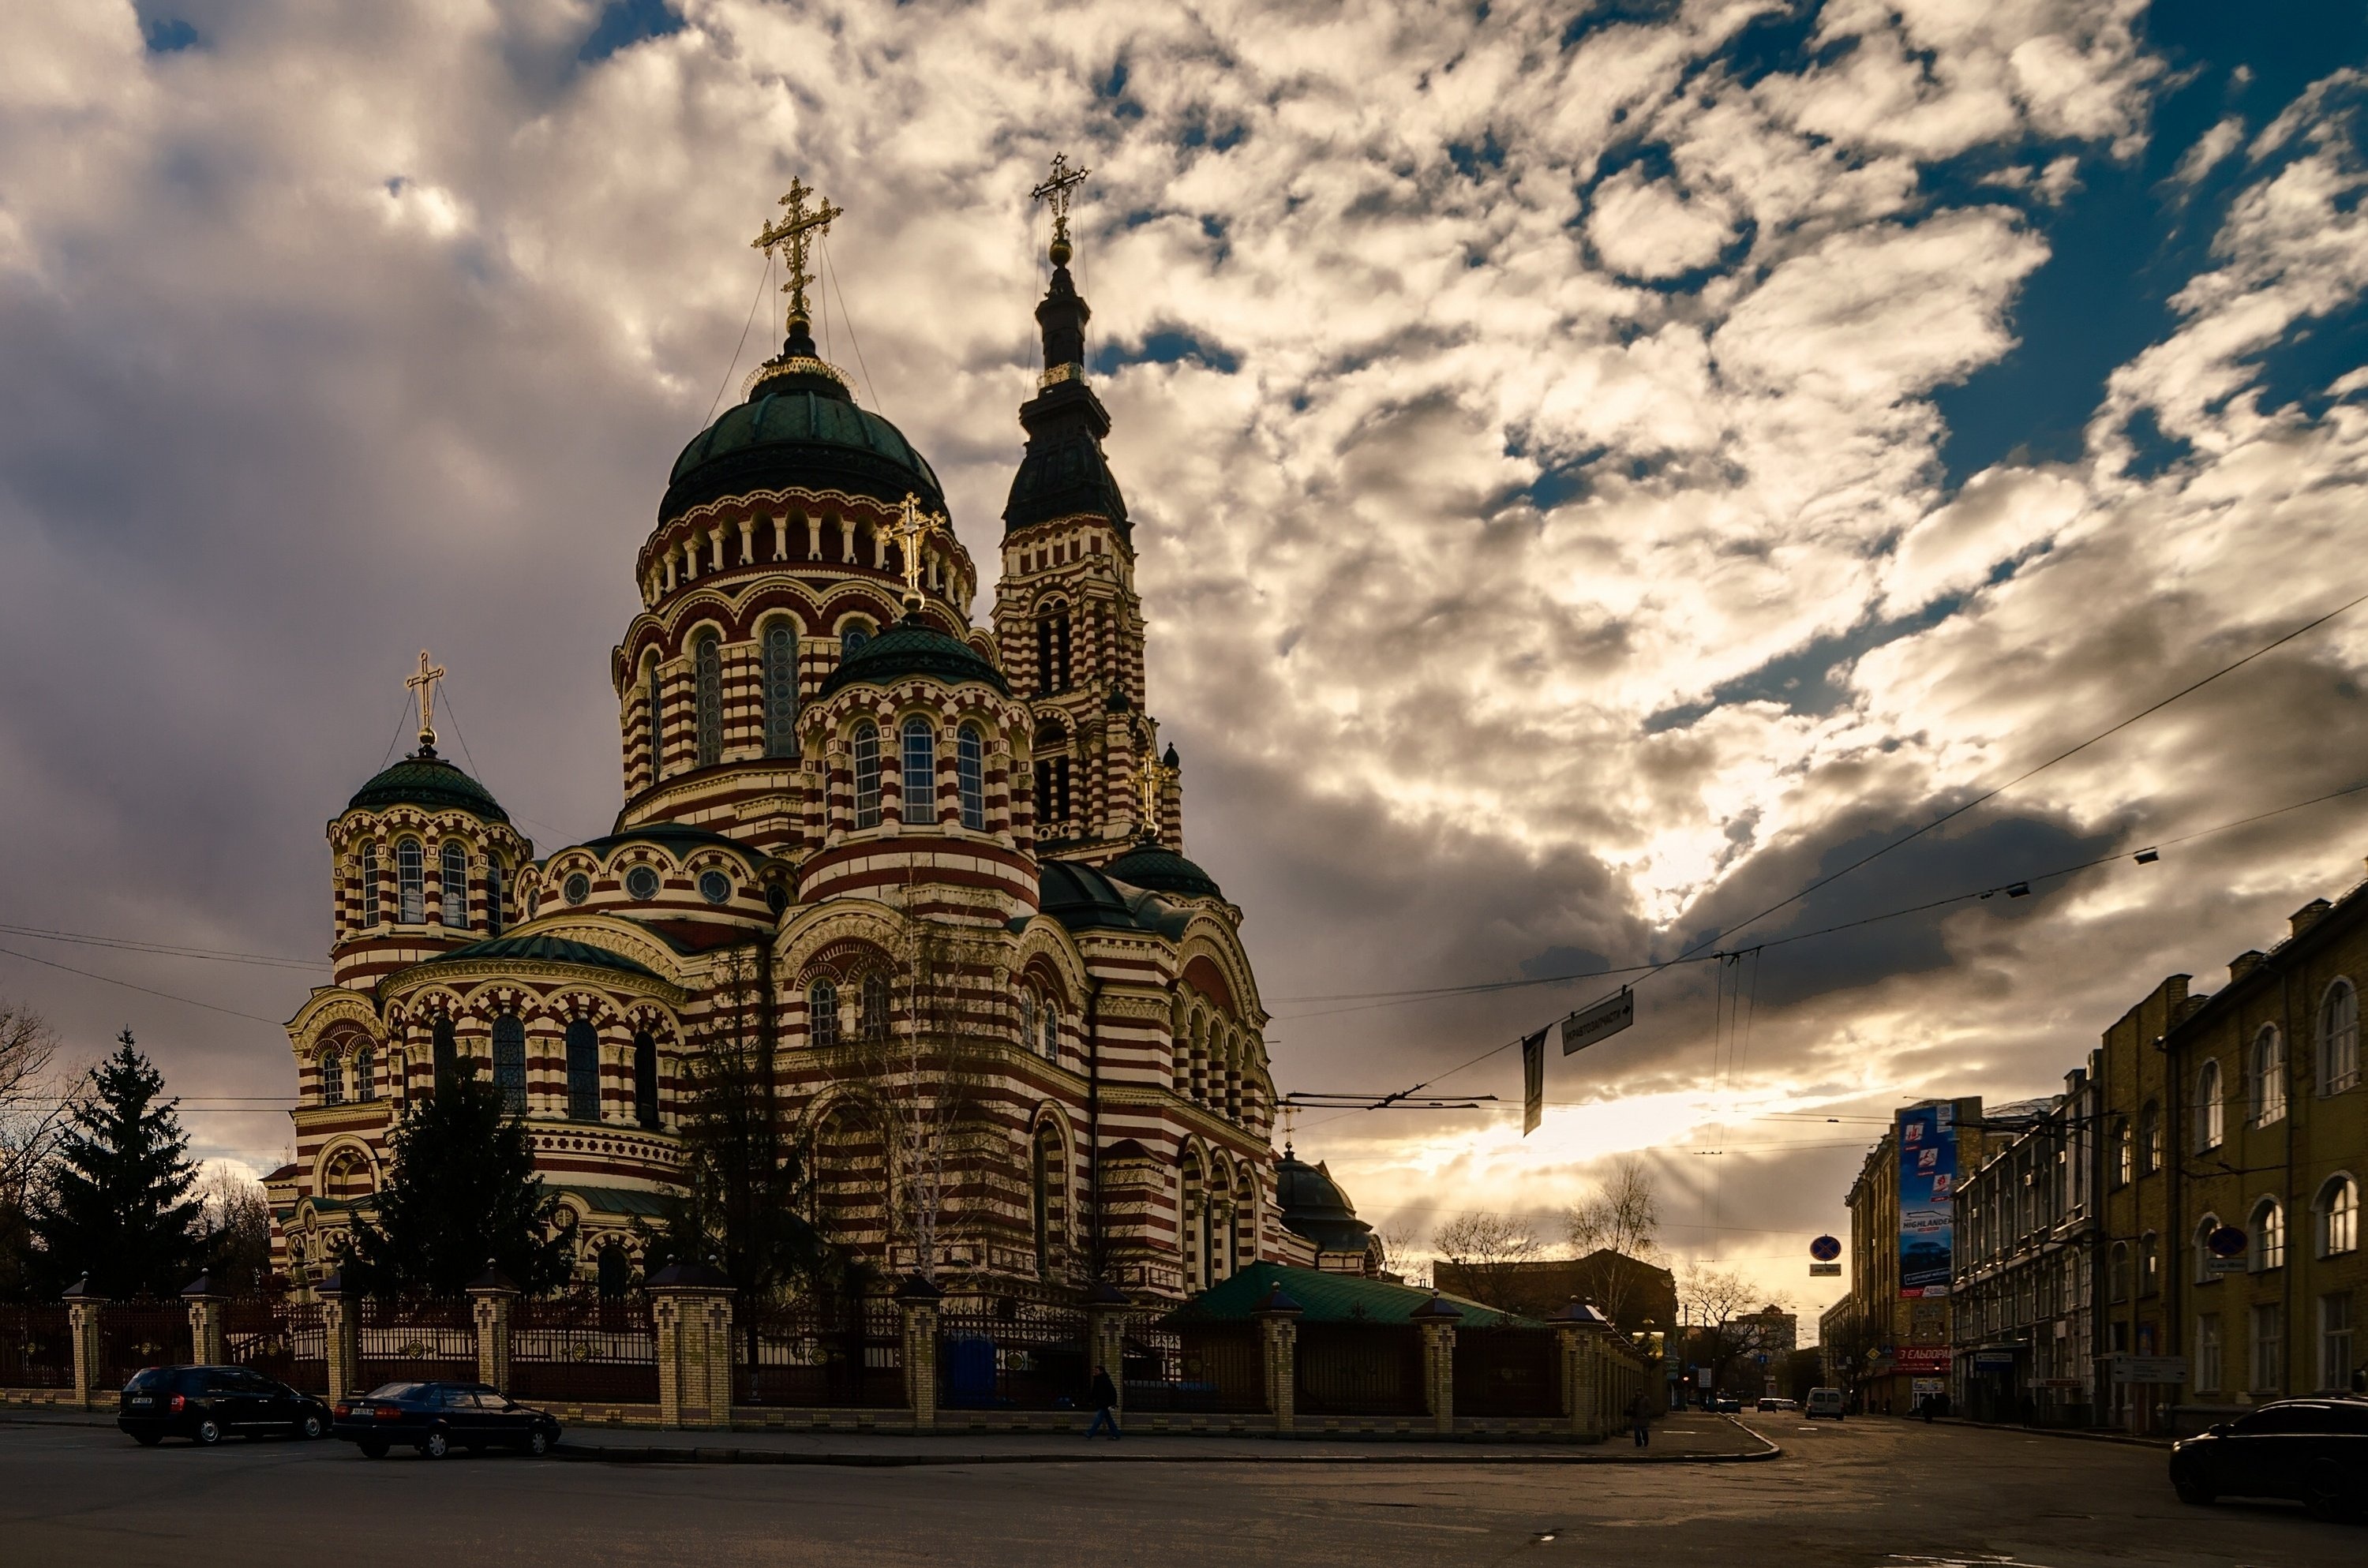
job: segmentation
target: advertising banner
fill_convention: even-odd
[[[1952,1221],[1956,1158],[1952,1107],[1945,1103],[1918,1107],[1897,1113],[1896,1129],[1899,1157],[1899,1295],[1904,1298],[1946,1297],[1952,1274]]]
[[[1893,1370],[1899,1372],[1946,1372],[1951,1369],[1952,1350],[1948,1346],[1907,1346],[1896,1347],[1893,1356]]]

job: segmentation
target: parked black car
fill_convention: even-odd
[[[334,1436],[356,1443],[364,1456],[377,1460],[396,1445],[414,1447],[424,1458],[442,1459],[456,1446],[475,1452],[493,1447],[510,1447],[539,1457],[550,1451],[561,1435],[561,1424],[548,1413],[511,1401],[489,1385],[456,1382],[390,1383],[336,1405]]]
[[[2303,1501],[2317,1517],[2358,1519],[2368,1507],[2368,1400],[2336,1397],[2277,1401],[2173,1446],[2169,1474],[2179,1497],[2189,1504],[2208,1505],[2222,1496],[2281,1497]]]
[[[147,1369],[134,1375],[120,1394],[118,1426],[144,1446],[154,1446],[169,1436],[188,1437],[200,1445],[213,1445],[226,1436],[279,1435],[306,1439],[322,1437],[329,1429],[333,1415],[325,1401],[296,1391],[245,1368],[233,1366],[176,1366]]]

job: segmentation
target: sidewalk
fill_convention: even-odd
[[[2169,1449],[2173,1439],[2149,1435],[2136,1435],[2116,1431],[1978,1421],[1958,1416],[1938,1416],[1933,1424],[1994,1431],[2007,1432]],[[1919,1417],[1903,1416],[1893,1419],[1914,1421]]]

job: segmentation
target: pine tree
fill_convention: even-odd
[[[115,1052],[93,1069],[72,1106],[31,1207],[30,1224],[51,1278],[68,1281],[86,1274],[93,1292],[112,1299],[172,1296],[190,1280],[204,1250],[202,1206],[194,1190],[199,1177],[173,1100],[158,1104],[163,1076],[135,1048],[132,1033],[125,1029]]]
[[[488,1261],[529,1293],[543,1294],[564,1283],[569,1272],[567,1238],[553,1223],[558,1203],[534,1173],[529,1142],[521,1120],[507,1109],[500,1089],[477,1078],[474,1061],[463,1058],[439,1083],[434,1094],[407,1110],[391,1131],[389,1177],[377,1198],[378,1221],[358,1231],[358,1265],[348,1280],[378,1296],[456,1295],[486,1269]]]

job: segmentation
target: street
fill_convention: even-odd
[[[610,1464],[495,1457],[363,1461],[346,1444],[268,1442],[141,1449],[108,1428],[54,1424],[0,1426],[0,1558],[11,1568],[102,1564],[491,1563],[1148,1563],[1315,1562],[1382,1565],[1516,1562],[1872,1564],[1982,1562],[2077,1568],[2090,1564],[2357,1564],[2368,1550],[2368,1528],[2317,1523],[2283,1504],[2181,1507],[2166,1484],[2160,1449],[2010,1432],[1862,1417],[1837,1425],[1753,1415],[1745,1423],[1785,1448],[1783,1458],[1758,1463],[1629,1465],[1399,1463],[1385,1444],[1358,1462],[1288,1462],[1292,1444],[1260,1445],[1279,1462],[1044,1462],[893,1468]]]

